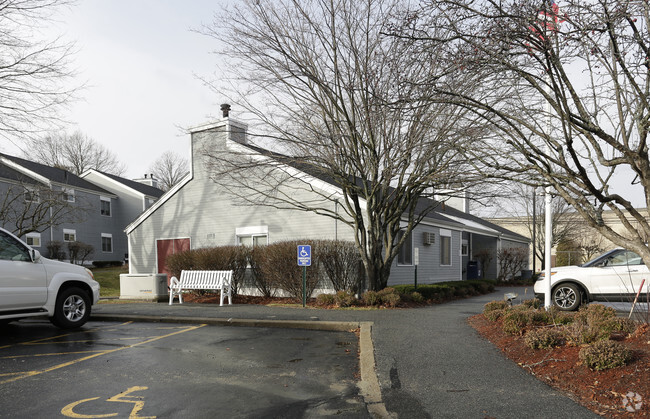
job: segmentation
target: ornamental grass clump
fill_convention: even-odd
[[[583,364],[593,370],[599,371],[618,367],[626,365],[632,358],[632,353],[624,344],[609,340],[600,340],[581,349],[579,353],[579,358]]]
[[[533,349],[550,349],[561,345],[563,341],[564,335],[563,331],[559,328],[553,327],[544,327],[531,330],[524,336],[524,343],[529,347]]]

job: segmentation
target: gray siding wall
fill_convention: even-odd
[[[268,243],[280,241],[306,238],[317,239],[332,239],[353,240],[353,230],[330,218],[298,210],[279,210],[274,208],[261,206],[245,206],[231,199],[227,193],[209,177],[200,151],[208,144],[215,151],[224,146],[226,134],[223,128],[192,134],[193,158],[193,179],[178,191],[152,213],[128,236],[131,248],[130,261],[131,273],[157,273],[156,239],[190,238],[191,249],[236,244],[236,228],[265,226],[268,230]],[[313,200],[317,198],[313,193],[288,188],[285,192],[304,200]]]
[[[461,242],[461,232],[456,230],[451,230],[451,266],[446,266],[441,264],[441,240],[440,236],[441,228],[420,224],[412,231],[413,248],[419,248],[419,263],[417,271],[418,284],[424,284],[448,281],[454,281],[462,279],[460,248]],[[415,274],[415,269],[414,265],[398,265],[397,257],[392,266],[388,285],[410,284],[414,284]],[[435,233],[435,243],[428,245],[424,245],[424,232]]]

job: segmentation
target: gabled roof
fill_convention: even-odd
[[[437,202],[428,198],[421,198],[418,203],[420,214],[433,206],[434,208],[423,218],[431,222],[446,224],[469,231],[491,236],[505,236],[512,240],[524,242],[531,242],[528,238],[476,216],[459,210],[448,205],[443,202]],[[262,148],[248,144],[240,144],[255,152],[277,160],[313,177],[327,183],[336,188],[340,188],[332,176],[328,174],[326,170],[320,170],[315,166],[302,162],[298,159],[288,156],[276,153]]]
[[[30,177],[43,179],[49,182],[55,183],[59,185],[88,190],[101,194],[114,195],[114,194],[92,183],[87,181],[67,170],[59,168],[48,166],[13,156],[0,153],[0,164],[10,169],[7,173],[11,171],[21,173],[23,179],[25,175]]]
[[[160,198],[165,192],[161,190],[152,186],[111,174],[92,169],[92,171],[96,172],[139,193],[143,195],[148,196],[155,198]],[[88,172],[86,172],[80,177],[84,178]]]

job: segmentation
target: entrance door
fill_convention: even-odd
[[[168,286],[171,279],[171,274],[166,265],[167,257],[176,253],[190,250],[190,238],[180,238],[178,239],[171,239],[157,240],[157,263],[158,273],[163,273],[167,274]]]

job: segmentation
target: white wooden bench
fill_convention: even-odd
[[[179,303],[182,304],[182,292],[185,290],[220,290],[220,306],[223,306],[224,296],[228,296],[229,304],[232,304],[231,292],[232,286],[232,271],[182,270],[179,281],[175,276],[171,278],[169,289],[170,291],[169,305],[172,305],[173,301],[174,295],[178,295]]]

